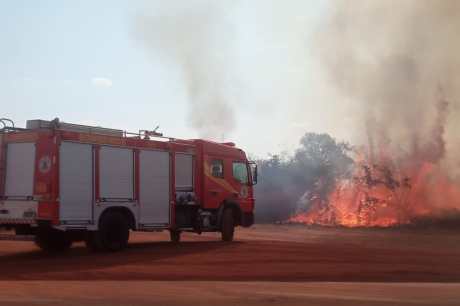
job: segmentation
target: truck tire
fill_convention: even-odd
[[[129,226],[128,222],[123,214],[115,211],[104,214],[100,222],[99,230],[93,233],[90,242],[90,247],[96,250],[100,250],[114,252],[122,250],[126,248],[128,243],[129,237]]]
[[[94,252],[98,252],[103,250],[103,248],[100,243],[100,239],[98,239],[98,233],[93,231],[91,231],[87,233],[87,235],[85,239],[85,244],[88,249]]]
[[[69,249],[72,244],[72,240],[66,232],[57,230],[52,228],[38,228],[35,237],[35,243],[38,247],[44,251],[49,252],[56,253],[65,251]]]
[[[223,212],[222,218],[221,233],[221,237],[222,241],[230,242],[233,241],[234,231],[234,221],[233,210],[230,208],[226,208]]]
[[[175,243],[179,243],[181,238],[181,231],[175,230],[170,230],[170,238],[171,242]]]

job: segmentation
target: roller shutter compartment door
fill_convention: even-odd
[[[90,221],[92,217],[93,187],[93,155],[92,146],[88,144],[83,144],[63,142],[60,147],[60,173],[59,177],[60,187],[60,208],[59,212],[61,221]]]
[[[5,192],[5,196],[10,197],[31,197],[33,196],[35,160],[35,155],[36,149],[34,143],[11,143],[7,145],[6,160],[6,171]]]
[[[133,164],[133,151],[130,149],[103,146],[100,150],[100,198],[109,201],[129,201],[133,200],[134,179]]]
[[[170,207],[169,203],[170,197],[170,158],[168,152],[158,151],[140,151],[140,191],[140,223],[147,225],[165,225],[169,224],[169,217]]]
[[[177,191],[193,191],[194,187],[194,169],[193,171],[194,165],[194,159],[193,155],[180,153],[177,153],[175,159],[175,183]]]

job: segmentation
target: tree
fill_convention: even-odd
[[[334,187],[337,180],[349,174],[350,167],[354,162],[348,155],[351,148],[346,142],[338,142],[328,134],[307,133],[301,138],[299,148],[295,151],[293,156],[270,155],[268,159],[262,159],[258,161],[260,172],[259,182],[255,189],[257,202],[256,209],[257,222],[270,222],[286,220],[299,209],[304,210],[308,209],[308,203],[299,200],[307,193],[314,193],[318,196],[326,197]]]

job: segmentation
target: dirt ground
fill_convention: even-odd
[[[257,225],[248,229],[238,229],[235,243],[221,243],[217,234],[196,235],[187,233],[178,246],[169,242],[167,233],[132,233],[130,248],[124,252],[111,254],[94,254],[85,249],[82,244],[76,244],[67,254],[53,255],[42,253],[30,242],[0,241],[0,305],[181,305],[185,304],[202,305],[385,305],[391,303],[399,305],[460,305],[460,234],[455,230],[423,230],[331,229],[286,225]]]

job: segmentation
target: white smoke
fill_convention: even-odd
[[[229,136],[236,128],[238,121],[247,120],[242,124],[251,124],[251,117],[256,116],[260,124],[281,125],[277,120],[283,120],[282,125],[286,127],[290,126],[289,122],[279,116],[284,112],[288,113],[291,109],[287,106],[304,100],[307,89],[306,79],[308,69],[306,62],[305,51],[307,24],[310,18],[308,4],[303,1],[297,0],[282,2],[274,0],[262,1],[228,1],[195,0],[191,1],[153,1],[148,8],[136,18],[136,35],[148,48],[153,55],[174,63],[181,69],[189,101],[189,124],[198,131],[201,137],[217,139]],[[247,126],[241,129],[261,133],[267,127]]]
[[[331,1],[326,3],[300,0],[279,1],[275,0],[230,1],[193,0],[189,1],[151,1],[148,8],[136,17],[136,35],[154,56],[176,65],[182,72],[189,103],[188,123],[203,137],[217,139],[230,136],[236,128],[253,134],[247,137],[258,146],[276,147],[270,144],[284,142],[293,146],[305,131],[326,132],[337,138],[357,143],[367,143],[369,129],[386,132],[374,141],[390,141],[389,147],[395,151],[408,152],[416,143],[423,147],[433,142],[433,130],[438,130],[446,149],[442,163],[453,169],[460,169],[457,157],[460,145],[456,132],[460,127],[458,102],[460,55],[457,34],[460,29],[460,2],[453,0],[381,0]],[[438,101],[442,98],[450,102],[445,115],[440,117]],[[444,119],[443,131],[436,128],[439,118]],[[254,126],[250,126],[252,117],[256,118]]]

